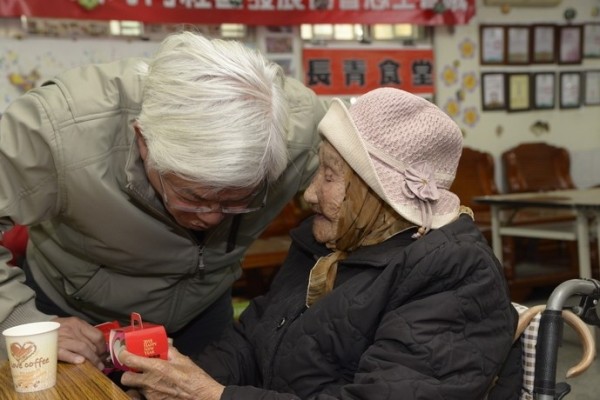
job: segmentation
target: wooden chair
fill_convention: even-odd
[[[491,244],[491,215],[489,206],[475,202],[471,199],[477,196],[498,194],[499,190],[495,182],[495,163],[491,154],[468,147],[464,147],[455,178],[450,190],[458,195],[461,200],[461,204],[471,207],[475,215],[475,222],[486,238]],[[518,265],[524,258],[521,250],[531,243],[528,239],[502,236],[503,270],[511,291],[511,298],[515,301],[520,302],[526,300],[534,287],[561,282],[574,276],[570,269],[560,271],[556,274],[537,273],[527,274],[523,271],[518,270]],[[515,211],[505,210],[501,212],[502,220],[510,221],[510,224],[519,225],[540,222],[545,211],[528,210]]]
[[[519,238],[511,248],[512,252],[504,254],[506,268],[513,272],[513,291],[518,298],[524,298],[535,286],[550,286],[558,284],[566,280],[578,277],[578,264],[576,242]],[[572,189],[576,188],[570,174],[570,156],[566,149],[541,142],[522,143],[506,151],[501,156],[507,192],[514,193]],[[512,214],[506,222],[513,225],[548,223],[562,223],[575,220],[575,215],[571,211],[542,208],[526,208]],[[558,268],[544,270],[525,276],[518,276],[516,265],[519,259],[540,264],[555,264]]]
[[[301,197],[297,196],[290,201],[255,242],[250,246],[242,261],[243,276],[234,284],[234,295],[250,298],[263,294],[267,291],[275,274],[287,256],[291,242],[289,231],[300,223],[303,219],[307,217],[310,213],[303,204]]]
[[[495,163],[491,154],[468,147],[464,147],[459,162],[455,179],[450,189],[454,193],[458,195],[462,204],[468,206],[473,210],[476,224],[487,240],[491,244],[491,214],[489,205],[474,202],[473,198],[479,196],[500,194],[495,181]],[[515,239],[510,237],[503,237],[502,242],[504,263],[503,267],[505,276],[511,288],[515,285],[516,274],[514,270]],[[523,296],[519,293],[514,294],[514,301],[523,301]]]
[[[489,206],[481,203],[474,202],[473,198],[478,196],[499,194],[495,181],[495,173],[494,160],[491,154],[473,149],[469,147],[464,147],[458,165],[455,179],[450,189],[453,193],[457,194],[461,201],[461,204],[468,206],[473,210],[476,224],[490,243],[491,241],[491,215]]]
[[[576,189],[570,174],[570,155],[565,148],[553,146],[543,142],[532,142],[518,145],[502,153],[502,159],[507,187],[507,191],[512,193],[572,189]]]

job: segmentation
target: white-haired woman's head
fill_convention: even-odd
[[[256,186],[262,182],[271,182],[278,178],[287,164],[288,157],[285,140],[288,111],[283,86],[284,80],[281,68],[265,59],[259,52],[248,48],[240,42],[211,39],[189,32],[184,32],[166,37],[148,67],[143,94],[142,110],[138,120],[148,149],[148,165],[162,174],[173,173],[195,182],[215,188]]]

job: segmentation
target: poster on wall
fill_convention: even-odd
[[[258,46],[259,50],[270,60],[280,65],[287,76],[298,78],[299,70],[299,51],[301,43],[298,37],[298,27],[282,26],[270,26],[268,27],[261,27],[257,30]]]
[[[600,58],[600,23],[589,23],[584,25],[583,53],[584,57],[589,58]]]
[[[563,72],[560,72],[560,84],[559,88],[560,94],[560,108],[579,108],[581,105],[581,72],[577,71],[567,71]]]
[[[482,109],[485,111],[502,110],[506,110],[507,106],[505,96],[505,73],[482,73],[481,82],[482,80]]]
[[[481,48],[480,55],[480,64],[503,64],[505,61],[505,30],[504,26],[490,25],[482,25],[480,28],[480,44]]]
[[[559,64],[581,64],[583,51],[582,43],[583,43],[582,39],[583,31],[581,25],[567,25],[565,26],[560,26],[558,35],[559,45],[558,60]]]
[[[556,26],[551,24],[540,24],[532,26],[532,48],[531,63],[553,63],[556,58],[555,41],[556,43]]]
[[[551,109],[555,108],[556,76],[554,72],[541,72],[537,73],[533,73],[532,89],[533,91],[532,108],[537,109]]]
[[[374,2],[368,1],[304,0],[285,1],[265,0],[166,0],[159,1],[139,0],[89,0],[85,1],[63,0],[18,0],[18,1],[0,1],[0,17],[19,17],[23,15],[28,17],[102,20],[132,20],[147,23],[184,23],[203,24],[236,23],[251,25],[282,25],[347,23],[358,24],[393,23],[407,23],[423,25],[446,25],[467,24],[475,14],[475,0],[390,0]]]
[[[506,48],[507,46],[506,55],[506,62],[509,64],[527,64],[530,60],[530,50],[529,46],[530,42],[530,30],[528,26],[508,26],[506,29],[507,39]]]
[[[507,111],[526,111],[531,108],[530,81],[530,73],[509,73],[507,76]]]
[[[595,105],[600,105],[600,70],[591,70],[584,72],[584,86],[583,101],[586,106]]]
[[[304,83],[320,95],[359,95],[379,87],[393,87],[417,94],[432,94],[434,90],[433,49],[384,49],[346,48],[342,49],[322,48],[303,48]]]

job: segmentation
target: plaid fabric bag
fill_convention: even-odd
[[[537,339],[541,315],[539,312],[530,322],[518,339],[522,341],[522,357],[523,377],[520,400],[533,400],[534,376],[535,372],[536,348]],[[515,303],[513,305],[520,315],[528,309],[528,307]]]

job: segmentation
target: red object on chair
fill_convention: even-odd
[[[19,225],[15,225],[14,227],[5,233],[0,241],[0,244],[10,250],[13,256],[9,264],[14,266],[18,266],[20,260],[21,260],[25,257],[26,249],[28,238],[28,231],[26,226]]]

